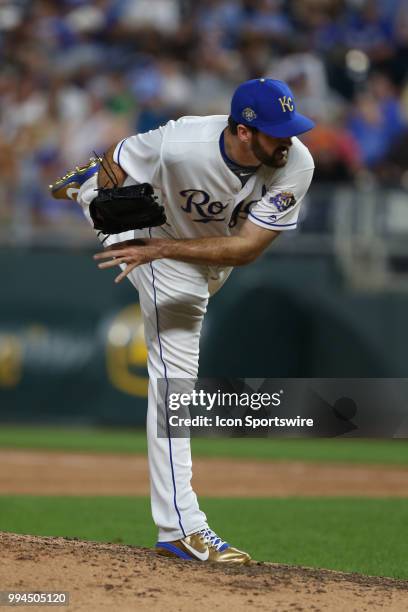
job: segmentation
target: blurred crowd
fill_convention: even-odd
[[[386,186],[408,188],[408,1],[399,0],[0,0],[0,226],[28,218],[37,226],[76,222],[75,209],[51,200],[46,186],[72,165],[84,163],[95,150],[98,154],[125,135],[154,128],[173,118],[187,114],[198,115],[228,113],[230,97],[237,84],[245,79],[266,76],[287,80],[296,95],[298,110],[315,118],[318,127],[303,137],[316,161],[315,183],[364,181],[367,175]]]

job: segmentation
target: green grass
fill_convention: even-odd
[[[408,501],[401,499],[310,498],[304,499],[216,499],[202,498],[202,508],[207,514],[211,526],[232,543],[249,551],[256,559],[292,564],[408,579],[408,560],[405,537],[408,514]],[[0,501],[0,530],[41,535],[61,535],[101,541],[119,542],[151,547],[155,540],[155,529],[151,521],[149,499],[142,497],[65,497],[1,496]]]
[[[408,440],[330,439],[222,439],[193,439],[194,456],[210,456],[284,460],[296,460],[329,462],[371,463],[408,465]],[[9,426],[1,425],[0,430],[0,447],[9,448],[39,449],[96,452],[129,453],[146,453],[145,431],[138,430],[91,429],[83,428],[31,427]]]

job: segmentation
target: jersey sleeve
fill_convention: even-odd
[[[289,176],[283,185],[275,185],[265,193],[261,200],[256,201],[251,207],[248,215],[248,219],[258,226],[277,231],[291,230],[296,228],[301,204],[303,199],[307,192],[311,182],[314,169],[313,168],[300,171]]]
[[[154,130],[131,136],[119,142],[114,151],[113,159],[129,177],[137,183],[147,182],[151,184],[155,187],[159,187],[161,152],[163,137],[163,127]]]

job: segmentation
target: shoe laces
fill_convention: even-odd
[[[219,551],[220,549],[226,542],[221,539],[214,531],[209,528],[205,528],[201,530],[200,529],[199,533],[207,545],[212,547]]]

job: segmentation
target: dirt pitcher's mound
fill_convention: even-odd
[[[95,612],[117,610],[128,612],[142,610],[191,612],[196,609],[240,612],[254,608],[260,610],[331,612],[376,611],[400,612],[408,608],[408,581],[403,581],[336,572],[263,563],[254,563],[247,567],[219,566],[165,559],[158,556],[151,550],[120,545],[104,544],[59,538],[50,538],[0,533],[0,590],[37,591],[68,591],[70,595],[69,607],[58,607],[63,610]],[[39,609],[38,605],[29,609]]]

